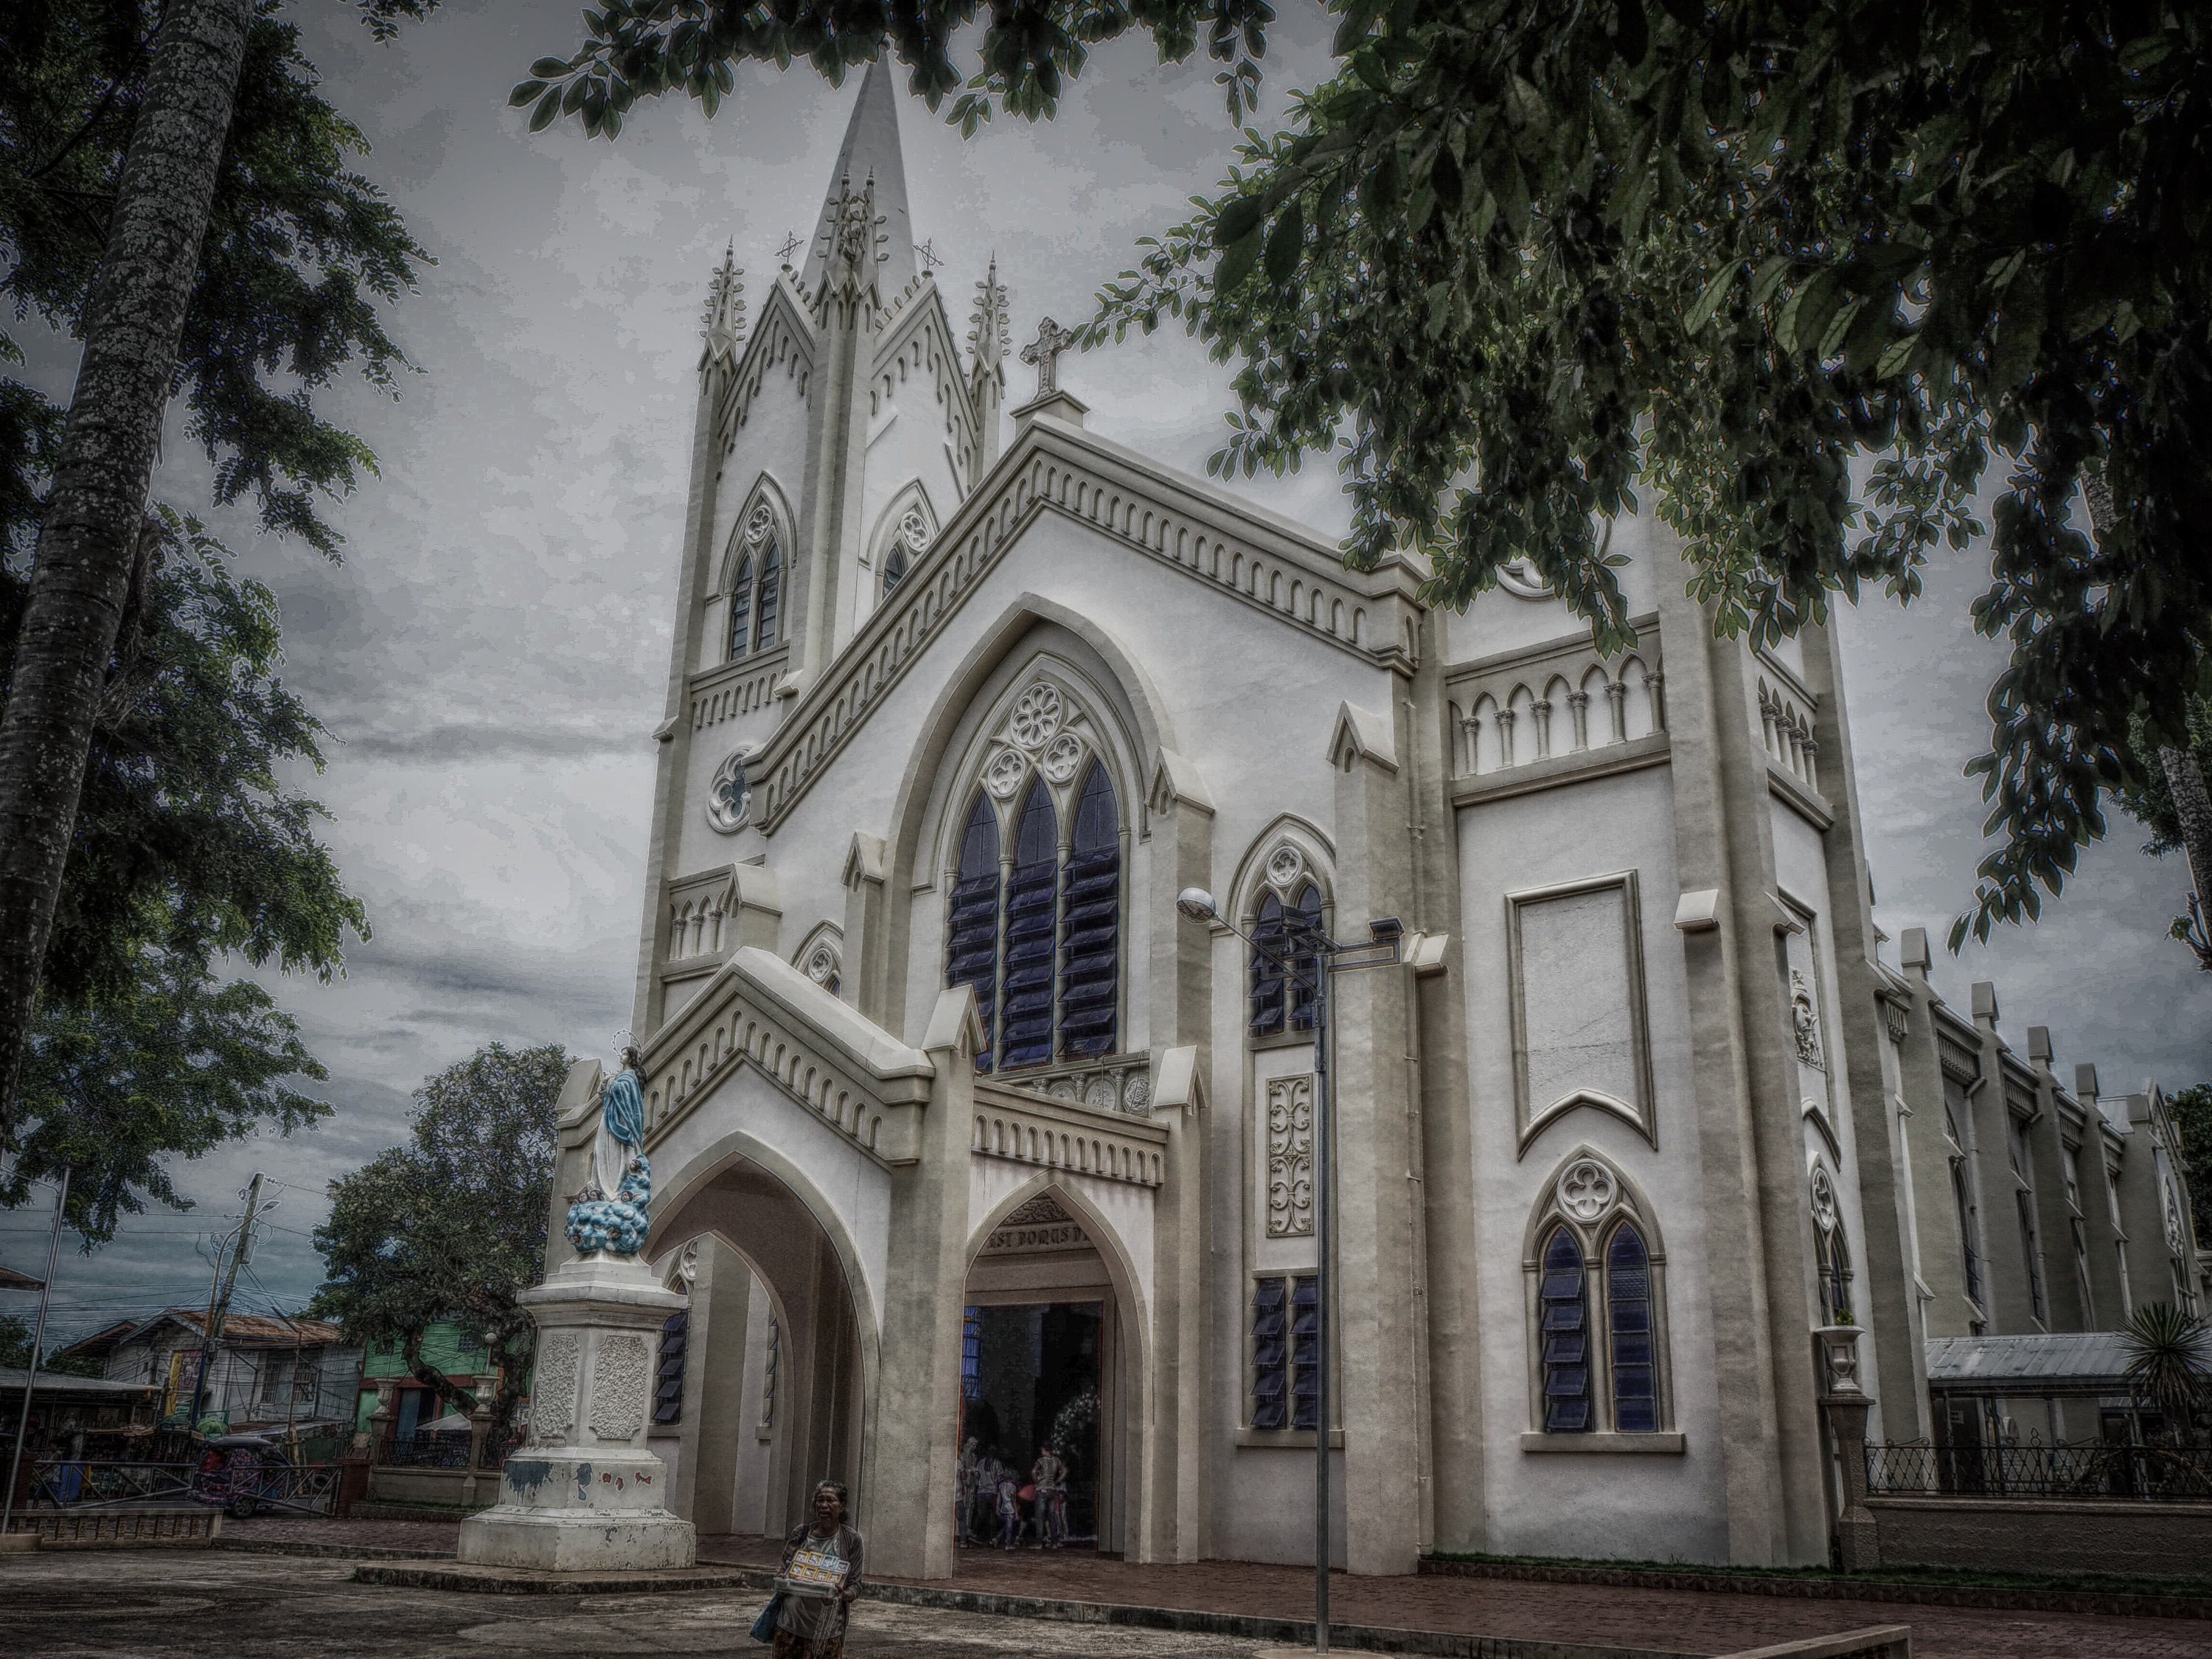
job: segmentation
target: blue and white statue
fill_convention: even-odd
[[[601,1085],[599,1123],[593,1138],[588,1179],[568,1212],[565,1232],[579,1253],[603,1252],[633,1257],[642,1249],[649,1229],[650,1169],[641,1146],[645,1127],[641,1056],[635,1047],[625,1047],[621,1052],[621,1069]]]

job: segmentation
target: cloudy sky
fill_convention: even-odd
[[[349,541],[343,566],[231,526],[242,562],[282,597],[290,683],[332,728],[330,769],[311,786],[335,814],[327,835],[374,928],[334,985],[285,980],[277,991],[330,1070],[334,1117],[311,1133],[230,1148],[178,1172],[198,1211],[142,1218],[100,1253],[64,1257],[56,1323],[70,1334],[209,1293],[205,1239],[254,1169],[283,1184],[240,1305],[295,1311],[320,1277],[307,1233],[325,1212],[324,1183],[403,1138],[411,1088],[489,1039],[607,1054],[629,1013],[651,781],[651,730],[660,719],[704,282],[729,240],[760,292],[785,236],[812,227],[857,82],[833,90],[809,69],[740,70],[738,94],[711,124],[679,100],[637,110],[618,144],[588,143],[568,125],[532,137],[503,95],[533,57],[573,46],[574,5],[473,0],[379,47],[335,4],[295,6],[333,100],[371,140],[363,164],[437,259],[392,321],[417,365],[396,401],[349,386],[329,405],[377,450],[384,472],[335,513]],[[1071,323],[1142,234],[1172,222],[1224,167],[1231,135],[1207,64],[1160,69],[1145,46],[1101,51],[1048,126],[1001,120],[967,143],[909,100],[902,111],[915,234],[933,245],[957,321],[991,252],[1010,289],[1018,339],[1048,313]],[[1983,811],[1960,769],[1983,741],[1983,695],[2002,656],[1966,623],[1986,562],[1966,557],[1932,571],[1926,597],[1907,613],[1877,600],[1843,620],[1848,690],[1883,927],[1945,928],[1970,891]],[[1937,985],[1959,1002],[1973,979],[1996,980],[2008,1034],[2051,1025],[2063,1064],[2096,1060],[2108,1091],[2212,1076],[2212,982],[2164,933],[2186,875],[2139,855],[2136,828],[2123,820],[2043,922],[1938,964]],[[1220,433],[1227,376],[1181,336],[1131,343],[1062,365],[1099,430],[1198,472]],[[1289,8],[1271,60],[1273,88],[1312,84],[1325,61],[1317,12]],[[1251,492],[1323,528],[1342,526],[1333,468]],[[34,1273],[43,1266],[44,1218],[28,1210],[0,1214],[0,1261]],[[161,489],[182,503],[205,500],[197,456],[175,440]],[[65,388],[70,362],[55,352],[40,370]]]

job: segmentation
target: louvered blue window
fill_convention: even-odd
[[[984,1040],[975,1061],[978,1071],[992,1071],[998,987],[1000,871],[999,822],[988,797],[979,792],[963,834],[957,877],[953,885],[947,922],[947,983],[973,986]]]
[[[755,650],[765,651],[777,643],[782,564],[780,539],[772,535],[766,543],[755,607],[757,616],[755,635]]]
[[[1626,1432],[1652,1432],[1660,1429],[1651,1273],[1648,1249],[1635,1226],[1624,1223],[1614,1231],[1607,1255],[1606,1292],[1610,1330],[1611,1380],[1616,1430]]]
[[[749,647],[754,576],[753,562],[749,553],[740,563],[732,584],[730,597],[730,621],[727,641],[727,658],[733,661],[744,657]]]
[[[1314,1429],[1318,1420],[1318,1302],[1316,1280],[1309,1275],[1291,1279],[1270,1276],[1255,1281],[1251,1315],[1253,1372],[1250,1422],[1255,1430]]]
[[[1302,1276],[1292,1281],[1291,1318],[1291,1427],[1313,1431],[1318,1421],[1319,1370],[1318,1367],[1319,1302],[1316,1279]]]
[[[962,1395],[963,1401],[971,1403],[981,1401],[983,1396],[981,1377],[981,1352],[982,1338],[981,1310],[973,1305],[964,1308],[963,1329]]]
[[[1042,1065],[1052,1058],[1055,913],[1058,881],[1058,821],[1048,789],[1041,777],[1032,781],[1017,823],[1013,866],[1006,886],[1001,1069]]]
[[[1276,1036],[1286,1030],[1311,1030],[1318,965],[1316,952],[1297,948],[1297,942],[1320,928],[1322,902],[1317,887],[1308,882],[1287,907],[1272,890],[1266,895],[1255,916],[1251,966],[1250,1028],[1255,1036]],[[1279,955],[1287,944],[1293,951],[1287,969]]]
[[[1060,950],[1060,1056],[1079,1059],[1113,1052],[1117,1035],[1120,886],[1120,843],[1117,803],[1105,769],[1094,762],[1078,800],[1071,852],[1063,873]]]
[[[681,1420],[688,1337],[688,1311],[678,1310],[665,1321],[660,1337],[655,1375],[652,1420],[656,1425],[675,1425]]]
[[[1591,1428],[1587,1273],[1579,1243],[1566,1228],[1555,1230],[1544,1250],[1540,1293],[1541,1356],[1545,1430],[1553,1432],[1583,1432]]]
[[[1250,1424],[1255,1429],[1276,1430],[1287,1427],[1289,1418],[1288,1312],[1285,1279],[1277,1277],[1260,1279],[1255,1284],[1252,1306],[1253,1383]]]

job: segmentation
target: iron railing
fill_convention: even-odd
[[[404,1437],[395,1436],[375,1442],[372,1460],[377,1466],[465,1470],[470,1467],[471,1433],[467,1429],[421,1432]]]
[[[241,1516],[264,1509],[325,1515],[332,1510],[337,1489],[337,1465],[330,1463],[295,1465],[248,1454],[210,1471],[191,1464],[58,1459],[41,1460],[28,1468],[23,1501],[27,1509],[69,1511],[123,1510],[193,1503],[227,1509]]]
[[[2086,1442],[2074,1444],[1974,1446],[1940,1446],[1923,1443],[1869,1443],[1866,1447],[1869,1492],[1876,1496],[1929,1494],[1961,1497],[2174,1501],[2212,1499],[2212,1448]]]

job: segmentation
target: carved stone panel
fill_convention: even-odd
[[[565,1439],[574,1429],[578,1379],[579,1339],[574,1333],[556,1331],[545,1336],[540,1345],[536,1367],[534,1395],[531,1408],[532,1440],[540,1445],[556,1443]]]
[[[644,1425],[648,1390],[647,1358],[643,1338],[635,1334],[624,1333],[602,1337],[597,1358],[589,1426],[600,1441],[626,1442],[635,1437]]]
[[[1267,1096],[1267,1199],[1266,1231],[1269,1237],[1310,1237],[1314,1231],[1314,1079],[1309,1073],[1269,1079]]]

